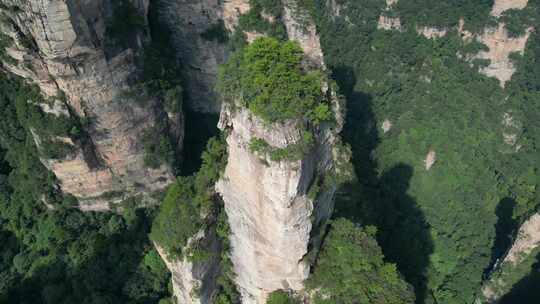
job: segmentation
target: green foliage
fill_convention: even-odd
[[[175,183],[170,186],[153,224],[150,238],[165,249],[170,258],[180,259],[187,255],[194,259],[204,258],[205,252],[200,248],[194,248],[189,252],[183,252],[189,238],[206,225],[205,217],[215,208],[213,200],[214,191],[213,186],[224,169],[227,155],[223,141],[213,138],[208,142],[207,149],[202,155],[203,163],[198,173],[189,177],[179,177]]]
[[[142,90],[141,94],[159,97],[161,99],[166,111],[170,113],[176,113],[181,112],[183,101],[183,89],[181,83],[181,77],[180,66],[177,61],[175,52],[170,43],[170,32],[157,21],[155,15],[150,21],[150,26],[152,42],[146,44],[142,53],[142,75],[136,89]],[[152,15],[158,12],[151,11]]]
[[[322,76],[317,72],[304,72],[301,65],[303,53],[297,43],[293,42],[282,43],[272,38],[259,38],[247,47],[234,54],[228,62],[220,68],[218,90],[228,102],[241,102],[255,114],[267,122],[271,123],[294,119],[308,119],[309,117],[326,118],[324,106],[320,106],[324,101],[321,90]]]
[[[169,136],[165,134],[166,128],[153,127],[144,132],[141,139],[144,149],[144,161],[146,166],[153,168],[157,168],[163,164],[172,164],[175,159],[175,152],[170,140]]]
[[[194,205],[193,198],[195,195],[193,187],[193,178],[187,178],[179,177],[175,183],[171,185],[155,219],[150,236],[150,238],[164,248],[171,258],[179,259],[183,257],[184,253],[184,248],[187,244],[187,240],[191,237],[204,225],[198,208]]]
[[[281,1],[275,0],[250,0],[250,10],[239,17],[239,25],[236,31],[240,33],[243,31],[250,32],[255,32],[262,33],[280,40],[286,40],[287,36],[286,30],[283,24],[279,21],[282,13],[282,6]],[[268,19],[268,15],[272,17],[273,21]]]
[[[218,293],[215,300],[216,304],[236,304],[240,303],[240,295],[234,282],[234,276],[233,265],[230,256],[231,244],[230,246],[229,236],[231,232],[226,213],[222,205],[221,207],[216,227],[216,231],[217,235],[221,241],[222,247],[220,259],[220,273],[217,279],[218,287]]]
[[[267,303],[268,304],[298,304],[301,302],[300,301],[292,297],[287,293],[283,291],[279,290],[271,293],[268,298]]]
[[[374,238],[376,231],[372,226],[362,230],[346,219],[337,219],[331,225],[330,230],[323,244],[320,254],[314,267],[314,271],[306,282],[306,286],[315,293],[315,303],[400,303],[414,303],[414,295],[410,286],[400,276],[395,265],[384,262],[382,253]]]
[[[409,1],[400,1],[395,6],[396,13],[402,20],[405,25],[424,25],[440,27],[448,27],[457,26],[460,18],[464,18],[466,26],[473,30],[479,30],[491,20],[489,14],[494,0],[479,0],[475,1],[465,0],[434,1],[426,0],[411,0]]]
[[[527,28],[533,27],[537,24],[538,20],[538,13],[537,8],[535,3],[530,3],[526,8],[522,9],[513,9],[505,11],[501,17],[501,21],[505,23],[505,27],[508,31],[511,37],[515,37],[520,36],[525,34]]]
[[[488,285],[497,295],[501,296],[511,291],[513,287],[521,280],[532,272],[534,273],[535,263],[538,263],[538,257],[540,257],[540,248],[536,248],[528,253],[524,253],[521,257],[523,260],[515,264],[511,262],[505,263],[492,274],[490,278],[490,285]]]
[[[308,131],[304,131],[302,134],[302,138],[299,142],[289,145],[283,148],[276,148],[269,145],[264,139],[256,138],[252,138],[249,145],[249,148],[252,153],[257,153],[265,157],[269,157],[270,160],[279,162],[280,161],[296,161],[302,159],[306,153],[310,150],[313,144],[314,139],[312,133]]]
[[[169,296],[166,286],[169,274],[156,266],[151,269],[143,264],[143,258],[151,246],[147,237],[153,211],[135,212],[131,220],[117,214],[93,213],[83,213],[73,208],[62,208],[74,204],[71,198],[63,198],[53,186],[54,176],[44,168],[39,159],[39,155],[27,124],[34,123],[35,127],[45,128],[44,132],[68,130],[69,123],[51,121],[40,125],[32,120],[39,114],[28,101],[37,101],[35,90],[24,85],[18,79],[8,78],[2,74],[0,78],[0,148],[0,165],[0,240],[3,245],[0,251],[0,303],[90,303],[108,302],[119,303],[157,303],[160,298]],[[54,212],[47,209],[42,200],[54,205]]]
[[[455,54],[472,54],[486,47],[478,44],[464,43],[455,31],[451,31],[443,38],[431,40],[419,36],[414,29],[415,24],[443,27],[455,24],[464,15],[467,24],[479,29],[490,22],[487,17],[492,4],[481,1],[454,2],[442,1],[399,1],[394,9],[408,29],[402,32],[378,31],[375,24],[385,1],[340,1],[345,8],[341,16],[330,16],[326,4],[314,3],[313,11],[316,18],[327,65],[346,96],[348,112],[344,135],[352,148],[354,165],[358,181],[339,192],[338,213],[378,227],[377,238],[386,258],[397,265],[398,269],[415,288],[418,303],[473,303],[493,254],[497,205],[507,197],[517,200],[511,216],[518,221],[538,206],[538,179],[534,177],[538,169],[538,116],[534,110],[538,105],[538,35],[532,33],[524,56],[512,56],[519,68],[503,92],[495,79],[478,74],[477,67],[483,62],[475,62],[475,68]],[[524,128],[507,129],[501,124],[505,113],[510,113]],[[521,146],[518,152],[503,141],[503,133],[514,132]],[[437,151],[437,162],[427,171],[423,162],[429,150]],[[387,118],[392,124],[390,131],[383,133],[380,126]]]
[[[8,36],[3,33],[0,32],[0,61],[9,64],[13,65],[17,64],[17,61],[6,53],[6,48],[11,46],[13,43],[12,39]]]

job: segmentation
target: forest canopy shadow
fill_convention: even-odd
[[[517,304],[515,303],[525,304],[540,303],[540,294],[538,291],[538,286],[540,286],[540,253],[536,256],[536,261],[531,268],[531,272],[512,287],[512,289],[507,294],[503,296],[499,302],[499,304]]]
[[[333,68],[333,76],[347,99],[347,115],[343,135],[346,142],[351,146],[353,154],[353,163],[357,179],[354,183],[346,184],[339,190],[336,200],[336,208],[335,217],[344,217],[364,225],[373,225],[378,228],[377,239],[387,260],[396,264],[399,270],[404,276],[406,280],[415,287],[416,303],[429,303],[433,302],[426,299],[428,295],[427,282],[425,275],[429,262],[429,257],[433,250],[433,244],[425,217],[415,200],[407,194],[410,181],[413,175],[413,168],[406,164],[398,164],[379,176],[376,163],[372,158],[372,154],[380,141],[372,108],[372,100],[371,96],[355,90],[355,85],[357,81],[355,74],[351,68],[342,66]]]
[[[498,260],[506,254],[511,247],[514,240],[518,232],[519,224],[516,219],[513,218],[513,213],[516,206],[516,201],[508,197],[502,199],[497,206],[496,209],[497,222],[495,226],[496,236],[491,252],[491,257],[490,262],[484,273],[484,280],[488,277],[493,269],[496,265]]]

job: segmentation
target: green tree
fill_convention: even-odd
[[[329,108],[320,105],[324,100],[321,89],[322,75],[317,71],[304,72],[302,65],[303,52],[296,42],[281,42],[272,38],[258,38],[251,44],[237,53],[220,69],[218,89],[224,98],[231,103],[243,102],[243,106],[247,106],[255,115],[270,123],[296,119],[308,119],[311,113],[315,114],[314,118],[326,120],[330,118],[325,112]]]
[[[268,298],[267,303],[268,304],[299,304],[300,302],[299,300],[295,299],[287,293],[281,290],[279,290],[271,293]]]
[[[414,302],[414,294],[411,286],[404,281],[398,272],[394,264],[385,263],[381,250],[374,238],[376,230],[372,227],[362,229],[346,219],[337,219],[331,223],[330,230],[324,242],[313,272],[306,282],[306,286],[315,293],[315,303],[328,303],[347,304],[360,303],[365,304],[374,303],[401,304]]]

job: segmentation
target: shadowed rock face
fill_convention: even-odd
[[[140,54],[146,37],[142,29],[130,33],[126,44],[112,43],[106,34],[107,23],[114,18],[113,2],[106,0],[27,0],[5,0],[1,9],[7,20],[2,26],[2,32],[13,38],[14,43],[6,50],[18,63],[4,62],[5,69],[38,85],[46,97],[54,98],[65,93],[65,105],[70,108],[69,114],[87,119],[90,123],[84,131],[87,135],[86,140],[74,143],[74,152],[64,159],[53,160],[42,159],[43,163],[54,172],[63,191],[78,198],[83,210],[107,210],[109,202],[114,202],[139,194],[147,198],[149,193],[163,189],[171,180],[172,176],[167,166],[151,170],[144,165],[141,134],[161,119],[167,119],[166,113],[159,109],[157,99],[146,96],[137,101],[125,94],[136,82],[140,72],[136,65],[136,54]],[[132,0],[132,4],[139,15],[145,19],[148,5],[148,0]]]
[[[204,112],[219,113],[220,107],[214,88],[216,83],[218,67],[226,61],[229,53],[225,42],[205,37],[204,33],[222,22],[226,30],[232,31],[238,21],[239,15],[249,10],[249,0],[163,0],[161,10],[162,18],[168,25],[172,32],[173,42],[176,50],[184,65],[184,72],[186,76],[185,88],[189,95],[188,104],[195,111]]]
[[[173,259],[168,257],[164,249],[155,243],[155,247],[171,273],[172,279],[173,293],[178,303],[187,304],[212,304],[216,291],[216,277],[219,272],[219,258],[210,258],[200,261],[194,262],[185,257],[181,259]],[[185,251],[196,242],[208,251],[213,257],[218,257],[220,253],[220,243],[218,238],[213,229],[201,230],[188,241],[184,251]]]
[[[516,282],[506,282],[504,275],[508,275],[507,273],[511,273],[516,267],[526,259],[530,257],[531,253],[540,246],[540,214],[534,214],[522,224],[511,247],[498,266],[501,269],[506,267],[508,270],[500,276],[496,276],[485,283],[482,289],[482,293],[485,298],[487,303],[495,303],[508,291],[505,287],[510,286]]]

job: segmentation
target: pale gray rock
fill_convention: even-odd
[[[189,96],[188,105],[194,110],[202,112],[219,113],[220,109],[219,99],[214,89],[216,84],[219,65],[225,63],[230,52],[227,48],[226,43],[215,40],[210,40],[203,37],[205,32],[222,22],[228,32],[232,32],[238,21],[239,15],[249,10],[249,0],[164,0],[160,11],[163,19],[171,30],[173,43],[179,59],[183,62],[186,77],[185,87]]]
[[[219,273],[219,268],[220,242],[213,228],[207,228],[200,231],[191,238],[188,241],[184,251],[187,251],[189,247],[197,243],[199,247],[203,248],[210,254],[209,258],[201,261],[192,261],[185,257],[180,259],[176,259],[169,257],[164,248],[160,247],[159,244],[153,244],[171,273],[173,286],[173,292],[176,302],[180,304],[212,304],[217,291],[216,278]]]
[[[143,31],[134,33],[128,47],[110,46],[106,36],[106,26],[113,13],[112,2],[107,0],[27,0],[5,0],[1,10],[5,20],[2,24],[2,32],[13,38],[14,42],[7,51],[18,63],[3,62],[4,68],[38,85],[45,96],[56,100],[61,93],[65,94],[65,105],[71,109],[71,113],[92,122],[85,131],[88,135],[87,141],[75,143],[75,151],[65,159],[52,160],[42,159],[43,164],[54,172],[63,191],[73,195],[81,201],[81,210],[106,210],[110,204],[136,195],[152,201],[151,192],[162,190],[173,179],[169,166],[152,169],[145,167],[143,160],[144,153],[140,135],[160,120],[166,118],[166,114],[158,107],[158,99],[147,96],[136,97],[126,94],[135,84],[140,71],[136,64],[137,55],[141,53],[144,41],[148,40]],[[132,0],[133,6],[145,17],[148,7],[148,0]],[[43,111],[57,111],[44,105]]]
[[[335,148],[341,143],[338,136],[343,124],[342,109],[334,92],[324,82],[323,91],[330,94],[336,116],[337,124],[333,126],[321,126],[315,133],[315,144],[311,151],[298,161],[272,161],[264,155],[252,153],[249,148],[250,141],[255,138],[263,139],[273,148],[281,148],[300,142],[301,134],[298,122],[287,122],[269,125],[245,109],[223,105],[220,117],[219,128],[227,133],[228,161],[223,177],[216,184],[216,191],[222,195],[230,226],[231,258],[236,276],[235,281],[242,297],[242,303],[264,304],[270,292],[281,289],[299,291],[304,289],[303,282],[309,276],[310,262],[309,255],[318,249],[320,240],[319,234],[333,210],[333,200],[336,186],[323,187],[315,197],[307,194],[317,179],[336,169],[339,157],[349,159]],[[324,69],[323,55],[315,28],[305,12],[300,12],[294,1],[285,1],[283,21],[291,40],[299,42],[309,62],[320,69]]]

